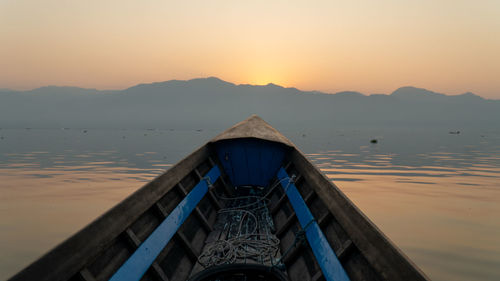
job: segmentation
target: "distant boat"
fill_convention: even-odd
[[[232,127],[210,141],[164,173],[131,195],[112,209],[14,276],[9,280],[86,280],[190,280],[197,281],[220,280],[292,280],[428,280],[425,275],[326,177],[286,138],[259,117],[254,115]]]

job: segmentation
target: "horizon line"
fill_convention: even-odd
[[[204,80],[215,79],[225,83],[231,84],[235,86],[258,86],[256,87],[275,86],[287,89],[294,89],[303,92],[314,92],[320,94],[334,95],[340,93],[344,93],[348,92],[353,93],[358,93],[364,96],[381,95],[385,95],[389,96],[396,91],[403,88],[413,88],[427,91],[438,94],[441,94],[449,97],[470,94],[480,97],[485,100],[500,100],[500,99],[491,98],[487,98],[469,91],[459,94],[446,94],[433,91],[426,88],[409,85],[399,87],[390,93],[376,93],[366,94],[362,92],[354,90],[344,90],[336,92],[335,93],[317,90],[304,90],[291,86],[285,86],[271,82],[264,84],[260,84],[242,83],[238,84],[227,81],[215,76],[209,76],[205,77],[198,77],[187,79],[173,79],[161,81],[138,83],[128,87],[117,89],[105,89],[89,88],[71,85],[50,85],[42,86],[25,90],[20,90],[0,87],[0,92],[12,91],[15,92],[28,92],[44,88],[73,88],[85,90],[92,90],[104,92],[105,91],[124,91],[142,85],[149,85],[172,82],[178,81],[179,82],[189,82],[195,80]]]

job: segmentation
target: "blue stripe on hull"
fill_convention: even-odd
[[[127,281],[140,280],[159,254],[191,213],[207,192],[209,187],[206,180],[202,179],[193,189],[178,205],[168,216],[139,247],[109,280],[114,281],[123,280]],[[205,176],[210,183],[214,183],[220,175],[220,169],[215,165]]]
[[[283,168],[280,168],[277,176],[280,181],[295,212],[301,226],[305,231],[306,236],[310,246],[320,266],[326,280],[345,281],[350,280],[346,273],[316,221],[293,182],[291,182],[289,176]]]

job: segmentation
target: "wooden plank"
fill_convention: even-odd
[[[48,281],[67,280],[79,272],[82,268],[93,260],[120,234],[157,201],[169,191],[183,178],[208,157],[209,149],[204,145],[154,180],[138,190],[93,222],[14,276],[9,280],[31,280]]]

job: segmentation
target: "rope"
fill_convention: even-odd
[[[206,181],[208,188],[211,189],[214,187],[212,183],[211,182],[210,177],[203,177],[202,179]]]
[[[206,244],[202,252],[198,258],[198,262],[205,268],[222,264],[241,263],[245,263],[249,260],[262,264],[279,267],[282,266],[281,261],[286,254],[291,250],[291,246],[280,259],[278,259],[280,240],[272,233],[274,230],[274,224],[270,215],[267,207],[270,202],[269,195],[273,193],[276,188],[285,181],[289,181],[284,189],[286,194],[287,188],[296,180],[294,175],[291,177],[278,180],[269,188],[265,194],[261,196],[251,195],[240,196],[228,198],[213,192],[218,199],[227,201],[225,208],[220,209],[217,213],[217,218],[214,229],[220,232],[217,240]],[[297,232],[293,246],[305,240],[304,234],[305,230]],[[251,194],[256,191],[262,194],[265,188],[251,189]],[[211,186],[210,179],[205,179],[210,187]]]
[[[276,256],[279,250],[279,241],[276,237],[262,240],[253,240],[251,236],[241,236],[243,237],[233,238],[226,240],[217,240],[207,245],[202,254],[198,258],[199,263],[206,268],[207,267],[225,264],[233,263],[238,260],[244,260],[251,259],[259,261],[262,263],[272,262],[272,257]]]
[[[198,262],[205,268],[218,265],[238,262],[245,263],[249,260],[263,264],[274,264],[275,257],[278,255],[280,241],[271,231],[274,227],[267,208],[267,199],[260,196],[242,196],[233,198],[228,202],[227,207],[218,211],[217,220],[214,229],[220,231],[219,239],[213,242],[206,244],[202,253],[198,258]]]

